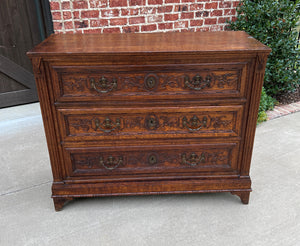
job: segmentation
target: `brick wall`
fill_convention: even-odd
[[[120,32],[124,33],[131,32],[142,32],[191,31],[221,31],[225,29],[226,23],[226,19],[232,20],[236,14],[235,8],[240,1],[216,0],[50,0],[51,11],[53,19],[54,29],[56,33],[62,32],[65,33],[71,32],[90,33],[94,33]]]

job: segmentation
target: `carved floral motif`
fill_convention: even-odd
[[[133,130],[136,128],[141,129],[145,129],[153,131],[164,130],[167,128],[172,128],[179,131],[184,129],[190,132],[199,132],[211,129],[229,128],[230,124],[232,124],[234,119],[234,115],[229,115],[211,116],[208,114],[204,114],[200,116],[194,115],[188,116],[166,115],[160,115],[150,114],[145,116],[128,116],[118,117],[113,120],[108,116],[104,116],[100,117],[96,116],[89,118],[67,118],[67,121],[69,121],[69,126],[77,131],[81,130],[85,132],[93,131],[95,132],[112,133],[116,130],[122,131],[123,130]]]
[[[226,85],[231,87],[237,84],[240,76],[240,71],[238,71],[224,73],[216,72],[206,72],[205,74],[197,73],[191,76],[191,80],[189,75],[155,74],[153,73],[145,75],[122,75],[114,76],[111,78],[107,78],[102,75],[93,74],[92,77],[64,76],[61,79],[64,87],[66,91],[71,92],[77,91],[82,92],[94,92],[102,94],[105,93],[113,93],[118,86],[118,90],[133,90],[137,92],[141,92],[161,90],[162,91],[171,88],[182,88],[179,90],[188,90],[186,89],[199,90],[208,89],[213,87],[222,88]]]
[[[194,152],[188,155],[189,154],[183,153],[181,156],[182,164],[184,165],[188,165],[194,167],[202,164],[206,165],[204,164],[210,163],[215,165],[218,164],[227,164],[228,160],[228,152],[216,151],[218,152],[202,152],[198,154],[197,154]]]
[[[100,169],[113,170],[118,168],[127,167],[127,168],[131,166],[135,168],[139,166],[140,167],[149,167],[158,168],[161,166],[169,165],[177,167],[183,166],[198,167],[212,165],[227,165],[230,158],[230,149],[218,149],[214,150],[199,151],[186,153],[179,150],[165,151],[159,151],[127,153],[118,153],[118,155],[110,155],[105,157],[101,154],[97,154],[97,153],[87,156],[83,154],[81,155],[75,155],[71,157],[76,168],[83,169]]]

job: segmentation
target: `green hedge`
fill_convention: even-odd
[[[276,100],[269,96],[267,94],[264,88],[265,87],[263,87],[260,101],[258,117],[258,123],[262,122],[267,120],[267,116],[266,111],[268,110],[272,110],[274,107],[275,102],[276,104]]]
[[[264,83],[264,87],[267,94],[277,99],[281,95],[293,90],[300,82],[300,76],[299,51],[297,48],[297,33],[296,28],[300,15],[300,0],[293,1],[287,0],[243,0],[237,8],[237,20],[229,22],[229,28],[233,30],[243,30],[271,48],[272,50],[267,63]]]

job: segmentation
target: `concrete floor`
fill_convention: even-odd
[[[266,122],[257,127],[257,131],[251,171],[253,186],[249,205],[242,205],[239,198],[228,193],[215,194],[174,195],[80,199],[70,203],[60,212],[55,212],[51,197],[51,182],[52,178],[39,105],[38,103],[4,109],[0,109],[0,168],[1,172],[0,187],[0,246],[35,245],[94,245],[109,246],[120,245],[141,246],[145,245],[166,246],[186,245],[209,246],[213,245],[274,246],[300,246],[300,112]]]

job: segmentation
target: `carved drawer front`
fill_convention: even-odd
[[[194,173],[190,175],[196,175],[202,172],[217,172],[210,175],[217,175],[218,173],[225,173],[236,174],[238,169],[238,157],[239,143],[223,143],[221,144],[186,144],[135,146],[101,147],[77,148],[64,148],[66,164],[66,169],[69,177],[87,175],[103,175],[103,178],[111,178],[115,175],[153,174],[162,173],[166,174],[169,173]]]
[[[59,109],[59,114],[61,123],[63,140],[68,141],[81,141],[90,140],[109,139],[113,140],[115,139],[158,138],[215,137],[239,136],[241,131],[241,119],[243,110],[243,106],[238,105],[236,106],[221,106],[185,107],[179,108],[171,107],[128,108],[117,108],[69,109]]]
[[[53,66],[55,82],[56,98],[61,101],[86,100],[127,100],[135,98],[144,100],[156,98],[166,99],[166,95],[170,95],[173,100],[175,95],[177,99],[181,99],[192,98],[199,99],[199,95],[204,98],[215,97],[244,97],[247,63],[230,63],[228,64],[179,65],[157,66],[103,66],[99,67],[89,66]]]

